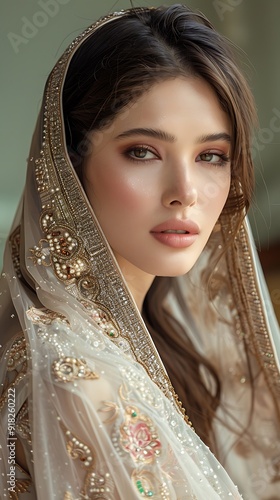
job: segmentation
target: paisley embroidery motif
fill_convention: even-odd
[[[119,336],[119,328],[106,307],[98,303],[98,297],[100,293],[100,289],[98,281],[93,275],[91,271],[90,258],[87,254],[81,239],[76,235],[71,227],[66,225],[56,223],[56,210],[48,208],[42,212],[40,220],[41,229],[45,233],[46,237],[41,239],[37,245],[30,249],[31,255],[29,258],[37,265],[52,266],[56,276],[59,280],[65,282],[67,290],[72,294],[77,296],[76,286],[79,293],[80,302],[90,315],[108,336],[115,338]],[[45,311],[50,315],[50,311]]]
[[[27,357],[26,342],[25,338],[23,334],[20,334],[20,335],[16,337],[12,344],[10,348],[7,352],[8,356],[7,369],[8,371],[12,371],[16,369],[17,367],[23,363],[26,363]]]
[[[65,382],[71,382],[76,379],[80,379],[93,380],[100,378],[95,372],[91,371],[84,359],[79,359],[71,357],[63,357],[52,363],[52,371],[55,377],[55,380]]]
[[[32,260],[34,264],[42,265],[46,267],[52,266],[48,258],[48,254],[49,254],[47,245],[48,241],[44,239],[39,240],[39,245],[35,245],[32,249],[30,249],[31,256],[27,258]]]
[[[158,499],[163,500],[168,500],[171,498],[167,486],[167,482],[162,482],[152,473],[149,470],[143,469],[139,471],[138,470],[134,470],[131,477],[136,489],[138,494],[142,497]]]
[[[80,493],[79,499],[98,500],[104,499],[109,500],[113,500],[113,496],[111,496],[114,487],[113,482],[109,473],[104,473],[102,474],[96,470],[94,452],[84,443],[62,425],[64,431],[66,436],[66,448],[69,455],[73,460],[79,460],[82,466],[86,471],[84,485]],[[71,493],[66,492],[64,496],[64,500],[72,499]]]
[[[88,259],[85,257],[84,250],[82,250],[82,241],[78,236],[74,234],[72,229],[66,225],[60,225],[55,222],[55,212],[49,209],[42,213],[40,220],[41,228],[47,237],[40,240],[39,245],[30,249],[32,256],[30,257],[36,265],[52,265],[57,278],[62,281],[72,282],[84,275],[89,271]],[[46,259],[47,255],[49,258],[47,263]]]
[[[0,411],[6,403],[8,396],[9,390],[14,387],[18,385],[21,380],[26,376],[27,372],[27,354],[26,341],[24,336],[21,332],[20,334],[16,336],[10,348],[6,352],[5,358],[7,359],[7,372],[14,372],[14,377],[12,381],[7,377],[4,383],[4,388],[0,400]]]

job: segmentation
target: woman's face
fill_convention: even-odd
[[[230,121],[221,107],[214,92],[204,80],[195,78],[175,78],[155,85],[131,106],[119,114],[108,128],[90,135],[92,150],[85,160],[83,181],[87,195],[100,224],[121,268],[127,265],[154,276],[175,276],[182,275],[189,271],[200,255],[222,210],[228,195],[230,184]]]

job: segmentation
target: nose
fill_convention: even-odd
[[[189,170],[185,164],[179,165],[177,163],[177,166],[170,169],[170,174],[166,182],[166,187],[163,193],[162,198],[162,203],[164,206],[169,208],[173,206],[178,208],[179,207],[185,208],[186,207],[190,207],[196,204],[198,195],[193,178],[192,177]]]

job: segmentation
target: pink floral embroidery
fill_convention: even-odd
[[[120,429],[120,442],[124,450],[129,453],[134,462],[150,463],[161,453],[161,444],[158,438],[156,429],[151,419],[140,413],[136,407],[127,407],[125,420]]]

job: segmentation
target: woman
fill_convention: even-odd
[[[277,354],[278,333],[244,217],[251,198],[253,176],[249,145],[255,115],[251,94],[233,60],[227,44],[203,16],[177,4],[167,8],[139,8],[114,14],[93,24],[70,45],[53,70],[46,85],[42,109],[32,142],[25,192],[7,244],[1,285],[3,358],[1,362],[2,394],[1,475],[3,498],[35,499],[127,499],[149,497],[164,499],[197,499],[240,498],[232,479],[246,499],[276,499],[279,492],[279,369]],[[213,453],[230,474],[231,480]]]

